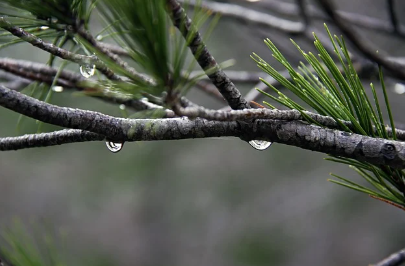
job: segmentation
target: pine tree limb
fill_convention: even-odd
[[[405,169],[405,143],[401,142],[369,137],[310,125],[301,121],[287,121],[264,119],[257,119],[252,122],[243,123],[235,121],[228,121],[224,122],[201,119],[190,120],[186,118],[160,119],[126,119],[118,118],[91,111],[56,106],[43,102],[9,89],[0,86],[0,105],[4,107],[43,122],[69,128],[85,130],[105,136],[107,140],[119,142],[132,141],[173,140],[195,138],[226,137],[238,137],[247,141],[255,139],[281,143],[332,155],[350,158],[378,165],[385,165],[400,169]]]
[[[194,35],[189,45],[191,51],[199,64],[213,83],[218,89],[232,109],[245,109],[250,108],[248,102],[244,99],[239,91],[229,78],[220,67],[208,50],[200,34],[192,23],[191,19],[187,15],[185,11],[176,0],[167,0],[169,12],[174,25],[179,29],[186,40],[192,32]]]
[[[45,147],[65,144],[69,143],[73,143],[93,141],[101,141],[105,139],[105,136],[98,134],[82,130],[72,129],[67,129],[48,133],[34,134],[29,134],[21,136],[16,137],[12,137],[0,138],[0,151],[18,150],[23,149],[30,148]]]
[[[120,80],[121,78],[117,75],[95,56],[87,56],[73,53],[69,51],[63,49],[52,44],[45,42],[41,39],[32,34],[25,31],[21,28],[17,27],[13,25],[3,17],[0,17],[0,27],[8,31],[15,36],[20,38],[38,48],[56,56],[69,61],[83,65],[95,65],[97,69],[101,72],[108,78],[112,80]]]
[[[371,265],[373,266],[397,266],[402,265],[405,261],[405,249],[402,250],[391,255],[387,258],[376,264]]]

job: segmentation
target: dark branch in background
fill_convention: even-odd
[[[100,99],[107,102],[117,104],[123,104],[126,106],[138,111],[161,109],[161,106],[152,106],[152,104],[147,102],[129,97],[107,92],[102,89],[98,89],[94,92],[94,88],[88,89],[79,84],[85,80],[81,75],[67,70],[63,70],[59,72],[59,77],[56,84],[68,89],[74,89],[78,91],[89,91],[89,96]],[[51,85],[58,71],[58,70],[43,64],[27,61],[4,58],[0,58],[0,69],[24,78],[29,80],[41,82]],[[164,110],[164,117],[174,117],[174,113],[170,110]],[[18,84],[23,86],[28,84],[24,83]]]
[[[167,0],[170,16],[172,19],[173,23],[180,31],[186,40],[190,33],[194,34],[189,46],[198,63],[221,93],[232,109],[243,109],[250,108],[249,104],[242,96],[236,87],[219,66],[212,55],[211,55],[202,39],[201,34],[197,31],[184,10],[176,0]]]
[[[348,39],[354,44],[357,49],[369,59],[374,61],[388,70],[396,77],[400,79],[405,80],[405,65],[400,63],[397,61],[389,60],[386,56],[382,56],[373,48],[368,45],[370,42],[360,38],[359,35],[352,30],[352,26],[348,24],[340,17],[336,13],[335,8],[332,3],[328,0],[318,0],[326,13],[332,18],[335,23]]]
[[[268,27],[288,33],[295,34],[300,33],[304,31],[304,25],[300,22],[296,22],[277,17],[272,15],[257,11],[246,8],[235,4],[221,3],[211,1],[209,2],[202,2],[201,5],[202,7],[210,10],[215,13],[220,13],[230,17],[239,18],[249,21],[249,22]],[[195,1],[190,1],[190,5],[195,5],[199,4]],[[185,0],[180,2],[186,2]]]
[[[336,10],[336,13],[345,21],[346,21],[352,25],[358,26],[366,29],[373,30],[381,31],[389,33],[395,33],[396,36],[401,32],[394,32],[393,28],[391,24],[385,20],[377,18],[355,13],[340,10]],[[282,15],[293,16],[297,16],[300,14],[299,7],[295,4],[283,1],[267,0],[256,4],[259,5],[263,8],[269,9]],[[317,7],[308,3],[306,6],[308,16],[314,19],[322,20],[323,22],[327,21],[331,21],[329,16],[326,15]],[[400,25],[397,26],[400,28]]]
[[[305,0],[296,0],[297,4],[299,8],[299,13],[303,20],[305,28],[307,28],[309,24],[309,18],[306,5],[305,4]]]
[[[47,52],[63,59],[77,63],[83,65],[95,65],[97,69],[101,72],[108,78],[112,80],[120,80],[120,77],[116,75],[113,71],[106,67],[106,65],[94,56],[88,56],[76,54],[69,51],[63,49],[52,44],[45,42],[41,39],[30,33],[29,33],[18,27],[14,26],[3,17],[0,17],[0,27],[8,31],[15,36]]]
[[[269,25],[266,20],[261,21],[260,18],[268,15],[264,12],[254,11],[248,8],[239,6],[232,4],[213,2],[203,2],[203,7],[211,10],[215,13],[220,13],[225,16],[233,17],[273,28],[278,27],[273,25]],[[344,20],[353,25],[367,29],[381,31],[389,33],[394,33],[391,23],[384,20],[368,16],[345,11],[337,10],[337,14]],[[265,9],[268,9],[279,14],[289,16],[300,16],[300,8],[297,4],[281,1],[268,0],[266,1],[259,2],[255,4]],[[331,21],[330,17],[326,15],[317,7],[308,3],[307,3],[306,8],[308,17],[324,21]],[[298,23],[284,32],[298,33],[303,30],[305,26],[299,22],[293,22]],[[281,24],[285,19],[274,17],[276,21],[275,25]],[[255,12],[256,16],[247,16],[244,14],[252,11]],[[194,6],[198,3],[194,0],[190,0],[190,5]],[[291,21],[287,21],[288,23],[283,25],[290,25]],[[302,29],[299,31],[294,28],[300,28]],[[237,13],[233,11],[237,9]],[[397,28],[401,28],[399,24]],[[400,34],[398,31],[396,35]],[[280,28],[277,29],[284,31]]]
[[[395,7],[394,0],[389,0],[387,1],[389,13],[390,19],[392,25],[393,31],[394,33],[398,33],[400,32],[398,19],[395,12]]]
[[[376,264],[371,265],[373,266],[398,266],[402,265],[405,261],[405,249],[391,255],[387,258],[380,262]]]
[[[336,156],[341,156],[367,162],[378,165],[385,165],[400,169],[405,168],[405,143],[369,137],[336,130],[322,128],[299,121],[289,121],[258,119],[253,122],[242,125],[235,121],[220,122],[201,119],[190,120],[186,118],[162,119],[125,119],[113,117],[96,112],[56,106],[42,102],[20,93],[0,86],[0,105],[4,107],[43,122],[65,127],[85,130],[105,136],[107,140],[120,142],[129,141],[171,140],[195,138],[224,137],[229,136],[238,137],[245,140],[259,139],[291,145],[314,151],[318,151]]]

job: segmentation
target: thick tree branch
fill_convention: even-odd
[[[376,264],[371,265],[373,266],[397,266],[402,265],[405,261],[405,249],[391,255],[387,258]]]
[[[359,160],[379,165],[385,165],[400,169],[405,169],[405,143],[401,142],[369,137],[310,125],[301,121],[285,121],[265,119],[258,119],[253,122],[244,122],[228,121],[224,122],[201,119],[190,120],[186,118],[162,119],[122,119],[95,112],[56,106],[42,102],[20,93],[0,86],[0,105],[14,111],[44,122],[65,127],[85,130],[105,136],[107,140],[120,142],[129,141],[168,140],[196,138],[223,137],[229,136],[238,137],[247,141],[255,139],[281,143],[306,149]]]
[[[70,143],[82,142],[95,141],[101,141],[105,139],[105,136],[98,134],[82,130],[68,129],[49,133],[33,134],[25,135],[16,137],[12,137],[0,138],[0,151],[16,150],[28,148],[46,147]]]
[[[184,10],[176,0],[167,0],[168,7],[173,23],[180,31],[185,38],[188,38],[190,34],[195,34],[190,43],[189,47],[201,67],[226,100],[232,109],[246,109],[250,107],[247,101],[242,96],[239,91],[229,78],[223,71],[217,63],[212,55],[211,55],[202,39],[201,35],[192,23],[191,19],[189,18]]]
[[[183,108],[176,106],[175,111],[178,115],[186,116],[190,118],[195,118],[197,117],[209,120],[222,121],[237,121],[239,120],[246,121],[250,119],[267,119],[289,121],[305,121],[305,119],[299,111],[295,110],[275,110],[263,108],[256,109],[234,110],[229,111],[211,110],[199,106]],[[312,120],[325,127],[335,129],[339,128],[340,126],[333,118],[306,111],[302,112]],[[405,131],[403,130],[395,129],[398,140],[405,141]],[[351,129],[354,128],[351,122],[341,120],[341,122]],[[392,129],[387,127],[386,129],[389,135],[392,135]]]

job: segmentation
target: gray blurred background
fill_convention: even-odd
[[[377,262],[391,253],[405,247],[405,213],[401,210],[370,198],[363,194],[326,182],[331,172],[362,183],[359,176],[345,166],[322,160],[326,155],[274,143],[268,150],[258,151],[239,139],[201,139],[174,141],[126,143],[122,151],[116,154],[110,153],[103,142],[70,144],[61,146],[0,153],[0,227],[10,226],[13,217],[18,217],[28,225],[33,221],[50,225],[57,230],[62,229],[67,232],[67,253],[82,258],[101,256],[115,265],[202,265],[206,266],[227,265],[366,265]],[[248,56],[253,52],[274,63],[262,40],[266,37],[272,38],[294,61],[295,49],[288,39],[293,38],[300,43],[300,38],[235,19],[222,17],[207,46],[219,62],[235,58],[236,64],[227,70],[259,70]],[[59,105],[99,111],[120,117],[120,108],[92,99],[78,96],[67,90],[55,94],[52,103]],[[388,20],[385,0],[345,0],[335,2],[342,9]],[[396,56],[405,55],[404,39],[390,34],[360,30],[375,46]],[[0,50],[0,56],[46,63],[48,56],[26,43]],[[0,137],[17,135],[16,126],[19,115],[0,107]],[[395,94],[393,88],[397,81],[387,80],[395,120],[404,123],[405,95]],[[204,106],[220,108],[221,104],[197,90],[192,90],[189,95],[190,99]],[[20,133],[34,133],[38,127],[32,119],[25,118]],[[273,13],[261,5],[265,0],[253,4],[240,0],[234,2],[268,13]],[[311,26],[323,33],[323,20],[312,20]],[[237,86],[245,94],[255,86],[251,84]],[[399,16],[405,12],[405,3],[398,7]],[[310,50],[310,43],[303,40],[302,47]],[[43,131],[55,130],[52,126],[44,125]],[[101,28],[96,20],[93,26],[96,32]],[[70,65],[71,69],[79,71],[78,66]]]

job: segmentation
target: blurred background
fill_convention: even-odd
[[[16,216],[26,224],[39,223],[51,227],[57,237],[59,231],[66,232],[67,246],[65,252],[74,258],[88,258],[116,265],[253,265],[367,265],[378,261],[392,253],[405,247],[405,213],[401,210],[327,181],[331,172],[358,182],[362,182],[355,172],[345,166],[323,160],[327,155],[275,143],[266,151],[258,151],[239,139],[225,138],[172,141],[126,143],[121,153],[111,153],[103,142],[81,143],[0,153],[0,228],[9,227]],[[208,44],[209,49],[219,62],[235,58],[236,64],[226,70],[259,71],[249,56],[253,52],[274,63],[262,39],[269,37],[296,66],[300,59],[289,39],[294,38],[304,50],[313,49],[308,39],[235,18],[222,16]],[[119,107],[66,91],[53,95],[52,104],[98,111],[117,116],[122,115]],[[397,34],[354,27],[377,48],[388,52],[393,56],[405,55],[405,38]],[[335,2],[339,9],[389,21],[386,0],[343,0]],[[0,107],[0,137],[36,132],[37,124],[31,119],[25,117],[17,134],[18,114]],[[0,56],[46,63],[48,55],[27,44],[19,44],[0,50]],[[397,80],[386,78],[395,120],[405,124],[405,94],[401,94]],[[278,1],[239,1],[223,1],[299,22],[299,17],[275,12],[270,4]],[[195,88],[188,96],[193,102],[212,108],[222,108],[223,104]],[[324,34],[323,19],[310,19],[310,25],[314,31]],[[244,95],[254,88],[254,84],[237,84]],[[405,10],[405,3],[397,0],[396,9],[399,17]],[[379,80],[371,78],[364,81],[365,87],[371,82],[378,84]],[[102,28],[95,19],[92,28],[96,32]],[[55,130],[53,126],[43,125],[43,131]],[[280,1],[280,3],[295,5],[296,1]],[[70,69],[79,72],[78,65],[70,65]],[[339,33],[333,24],[329,23],[331,31]],[[305,5],[317,3],[306,0]]]

